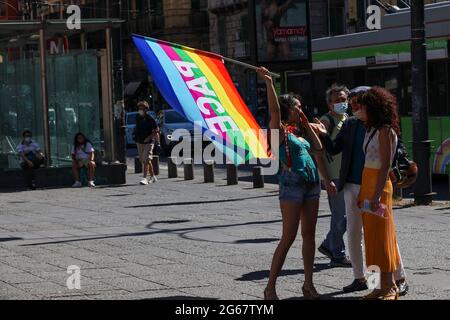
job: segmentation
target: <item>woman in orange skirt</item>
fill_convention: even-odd
[[[392,205],[393,187],[389,177],[394,155],[397,147],[397,135],[399,131],[399,120],[396,99],[389,91],[379,87],[374,87],[359,98],[359,103],[363,106],[361,117],[365,123],[367,130],[364,145],[364,150],[366,156],[361,188],[358,200],[360,208],[362,208],[366,262],[369,270],[380,270],[380,285],[371,293],[363,298],[367,299],[398,300],[398,292],[394,278],[394,273],[400,265],[400,255],[398,250]]]

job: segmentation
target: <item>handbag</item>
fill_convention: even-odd
[[[397,149],[395,154],[391,172],[390,173],[390,178],[392,182],[396,184],[397,187],[401,189],[410,187],[412,185],[416,182],[418,173],[418,167],[416,163],[408,158],[407,152],[400,138],[397,145]]]

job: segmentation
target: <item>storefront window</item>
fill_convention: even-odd
[[[20,143],[23,130],[27,129],[32,131],[35,139],[42,147],[43,143],[43,131],[42,118],[41,95],[39,83],[40,77],[39,58],[28,59],[9,61],[9,62],[4,59],[0,66],[0,168],[15,168],[19,167],[19,159],[16,152],[16,146]]]
[[[49,121],[52,165],[57,167],[71,165],[71,149],[75,132],[81,131],[90,138],[97,150],[101,148],[100,117],[100,111],[97,57],[95,51],[82,51],[82,52],[50,56],[47,60],[49,108]],[[0,168],[5,169],[19,168],[19,158],[16,151],[16,146],[20,143],[23,130],[27,129],[32,131],[35,139],[44,148],[39,59],[37,58],[10,61],[4,60],[0,65],[0,139]]]
[[[79,53],[50,57],[48,60],[48,73],[49,79],[48,83],[49,97],[49,113],[51,144],[52,164],[56,166],[71,165],[71,150],[73,142],[73,138],[76,133],[81,131],[91,140],[97,150],[100,148],[100,126],[98,72],[97,67],[97,59],[95,51],[91,52],[84,52]]]

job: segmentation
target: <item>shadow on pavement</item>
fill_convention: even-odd
[[[194,205],[201,204],[219,203],[232,202],[236,202],[254,199],[271,197],[275,197],[275,195],[262,195],[264,196],[259,196],[243,198],[227,199],[219,200],[197,201],[178,202],[162,203],[143,205],[129,206],[125,207],[123,207],[128,209],[139,208],[155,207],[174,206]]]
[[[268,270],[260,270],[262,271],[257,271],[248,273],[243,275],[239,278],[238,278],[234,280],[241,281],[254,281],[259,280],[268,279],[270,271]],[[304,274],[304,270],[302,269],[285,269],[280,272],[280,277],[285,276]],[[313,271],[315,272],[319,272],[323,270],[331,269],[332,267],[327,263],[318,263],[320,264],[315,264],[314,267]]]
[[[130,237],[149,236],[159,234],[178,234],[180,237],[188,239],[188,238],[184,237],[186,233],[193,232],[201,230],[211,230],[234,227],[252,225],[256,225],[278,223],[282,220],[270,220],[268,221],[255,221],[233,224],[220,225],[210,226],[194,227],[174,229],[158,229],[154,231],[143,232],[129,233],[115,234],[99,236],[94,236],[81,238],[67,237],[54,237],[55,241],[41,242],[34,243],[21,245],[22,246],[34,246],[54,244],[67,243],[71,243],[75,242],[97,240],[119,238],[126,237]],[[155,222],[154,222],[146,226],[150,228]],[[67,240],[56,240],[59,239],[63,239],[68,238]],[[199,240],[202,241],[208,241],[206,240]],[[189,239],[190,240],[195,240],[193,239]]]
[[[135,186],[138,184],[123,184],[119,185],[106,185],[96,186],[95,189],[102,189],[119,188],[123,188],[128,187]]]
[[[122,197],[133,196],[136,194],[130,193],[124,193],[122,194],[118,194],[108,195],[103,196],[105,197]]]
[[[341,297],[340,295],[346,294],[342,291],[337,291],[335,292],[334,292],[326,294],[322,294],[320,300],[359,300],[359,298],[357,297]],[[290,297],[292,298],[284,299],[285,300],[305,300],[304,297]]]
[[[0,193],[19,193],[24,192],[43,191],[61,190],[66,189],[72,189],[71,186],[60,186],[50,187],[40,186],[38,185],[36,190],[29,190],[31,189],[25,187],[13,188],[0,188]],[[138,184],[121,184],[117,185],[98,185],[93,189],[105,189],[122,188],[129,187],[137,185]],[[82,188],[86,188],[88,187],[84,187]]]
[[[12,241],[23,240],[23,238],[17,237],[10,237],[6,238],[0,238],[0,242],[7,242]]]
[[[143,300],[220,300],[217,298],[201,297],[183,296],[170,296],[168,297],[163,297],[159,298],[159,297],[154,298],[142,299]]]
[[[279,238],[261,238],[259,239],[247,239],[234,241],[235,244],[253,244],[268,243],[275,242],[279,241]]]
[[[178,219],[174,220],[165,220],[155,221],[150,224],[149,223],[146,227],[150,229],[155,224],[177,224],[190,222],[192,220],[182,219]]]

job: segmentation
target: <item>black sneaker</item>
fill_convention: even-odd
[[[329,250],[322,244],[318,249],[318,251],[329,258],[329,259],[333,260],[333,256],[331,251]]]
[[[362,282],[356,279],[351,284],[343,288],[343,291],[346,293],[361,291],[368,290],[367,282],[366,281]]]
[[[406,280],[400,280],[395,282],[398,288],[399,296],[404,296],[408,293],[409,289],[409,286]]]
[[[348,258],[344,257],[342,258],[333,258],[330,263],[331,267],[342,267],[347,268],[345,267],[350,267],[352,266],[351,262]]]

